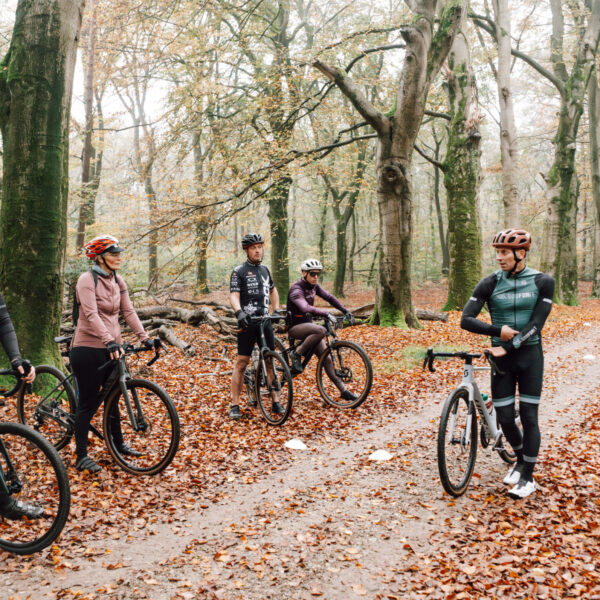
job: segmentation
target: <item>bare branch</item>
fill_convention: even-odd
[[[400,49],[405,48],[405,44],[389,44],[391,45],[386,45],[368,49],[361,51],[361,53],[350,62],[345,69],[346,73],[348,73],[358,61],[365,57],[369,54],[382,51],[394,49]]]
[[[451,120],[451,116],[449,114],[428,110],[424,110],[424,114],[429,116],[441,118],[445,119],[449,121]]]
[[[417,152],[424,158],[443,172],[444,168],[443,164],[429,156],[416,144],[415,143],[414,147]]]

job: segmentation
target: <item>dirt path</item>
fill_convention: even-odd
[[[28,563],[24,571],[0,576],[5,598],[165,598],[287,599],[316,598],[338,599],[373,598],[391,589],[394,567],[415,551],[424,554],[434,550],[431,533],[451,534],[455,521],[463,517],[463,498],[453,501],[442,492],[437,473],[435,446],[439,413],[447,389],[441,389],[438,396],[417,404],[414,413],[391,415],[387,424],[355,432],[348,443],[326,437],[303,451],[288,451],[288,465],[261,480],[246,484],[233,477],[222,489],[222,500],[211,505],[200,499],[195,509],[172,515],[172,523],[147,525],[120,541],[108,539],[92,548],[82,545],[80,554],[58,573],[50,563]],[[546,348],[546,388],[541,410],[543,446],[559,443],[566,424],[576,420],[585,401],[596,394],[600,373],[599,329],[585,326],[576,339],[561,341],[560,348]],[[480,449],[470,494],[504,494],[504,465],[495,455]],[[368,461],[370,452],[383,448],[394,456],[389,462]],[[584,354],[593,354],[597,360],[583,361]]]

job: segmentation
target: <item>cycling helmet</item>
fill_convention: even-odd
[[[254,233],[250,233],[243,236],[241,244],[243,249],[246,249],[251,246],[257,244],[264,244],[264,240],[261,234]]]
[[[317,259],[309,258],[302,262],[300,269],[302,271],[319,270],[323,271],[323,266],[321,262]]]
[[[523,229],[513,228],[503,230],[495,235],[492,241],[492,246],[496,248],[501,248],[524,249],[528,251],[530,249],[531,241],[531,237],[530,233]]]
[[[124,250],[119,247],[119,242],[114,236],[108,235],[102,235],[94,238],[83,246],[87,257],[92,260],[96,257],[101,255],[106,252],[121,252]]]

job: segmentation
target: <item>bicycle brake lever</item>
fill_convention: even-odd
[[[492,357],[490,351],[486,349],[485,351],[484,349],[484,354],[492,369],[492,372],[494,372],[499,375],[504,375],[507,373],[498,368],[496,363]]]
[[[155,351],[155,356],[146,363],[146,367],[147,365],[148,367],[152,365],[157,361],[160,356],[159,352]]]
[[[435,356],[433,352],[433,348],[429,347],[427,351],[423,364],[423,369],[428,368],[432,372],[436,372],[436,370],[433,366],[433,361],[434,363]]]

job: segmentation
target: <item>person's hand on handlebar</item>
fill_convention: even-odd
[[[152,339],[148,338],[142,342],[145,348],[150,351],[155,350],[161,347],[162,347],[162,342],[161,344],[160,338],[156,338]]]
[[[519,331],[515,330],[510,327],[506,325],[503,325],[501,331],[500,337],[502,341],[506,342],[511,341],[513,337],[519,333]]]
[[[120,344],[113,340],[106,344],[106,349],[108,350],[109,354],[111,360],[118,360],[123,354],[123,350]]]
[[[28,384],[32,383],[35,379],[36,375],[35,369],[28,360],[20,358],[14,359],[11,363],[11,365],[16,371],[22,375],[21,379]]]
[[[249,316],[241,309],[235,312],[235,314],[236,318],[238,322],[238,327],[243,330],[244,330],[250,325],[250,321]]]

